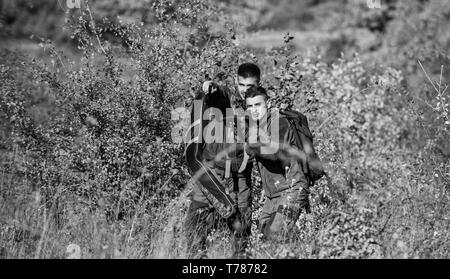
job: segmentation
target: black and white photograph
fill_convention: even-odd
[[[0,0],[0,259],[138,259],[157,260],[180,278],[219,278],[237,275],[274,278],[276,260],[393,259],[450,259],[450,0]]]

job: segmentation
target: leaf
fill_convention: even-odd
[[[289,34],[291,33],[287,33],[284,37],[284,39],[283,37],[285,43],[287,44],[288,43],[293,39],[295,38],[291,35]]]

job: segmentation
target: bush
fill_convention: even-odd
[[[172,120],[171,110],[189,105],[204,80],[213,79],[232,88],[237,65],[244,61],[256,61],[264,70],[264,84],[272,98],[272,105],[298,109],[308,116],[319,154],[326,164],[327,176],[312,189],[313,214],[300,216],[297,234],[288,235],[284,244],[262,244],[255,229],[251,249],[255,257],[352,258],[405,257],[448,258],[447,241],[449,160],[439,147],[448,136],[448,99],[442,90],[436,93],[432,111],[413,101],[405,89],[404,72],[392,67],[382,66],[368,67],[356,56],[350,59],[344,57],[330,66],[314,53],[299,58],[292,54],[289,42],[292,38],[287,34],[283,47],[255,55],[236,46],[235,35],[237,28],[230,17],[215,24],[220,9],[207,1],[190,0],[186,1],[155,1],[152,6],[157,22],[151,29],[136,23],[96,22],[87,8],[69,15],[66,22],[81,53],[80,61],[68,61],[50,41],[42,41],[41,46],[51,54],[51,66],[14,52],[2,52],[0,66],[0,101],[2,169],[1,195],[2,229],[0,233],[0,247],[5,247],[2,257],[65,257],[64,250],[70,244],[80,245],[82,257],[184,257],[182,222],[187,205],[188,175],[184,166],[183,145],[171,139],[172,129],[178,120]],[[226,257],[213,249],[230,247],[222,230],[211,234],[210,256]],[[103,40],[105,27],[117,40]],[[428,133],[427,123],[433,123],[433,133]],[[255,201],[254,219],[258,218],[258,205]],[[254,173],[255,186],[260,184],[258,174]],[[421,116],[422,111],[427,111],[427,119]],[[259,195],[259,188],[255,187],[255,196]],[[433,87],[445,88],[443,83]]]

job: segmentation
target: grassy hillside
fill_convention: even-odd
[[[173,128],[180,122],[173,119],[172,109],[188,106],[206,77],[230,86],[239,62],[254,61],[263,68],[263,84],[268,90],[273,104],[289,106],[305,113],[315,136],[315,143],[329,175],[311,189],[312,213],[301,216],[297,223],[298,232],[285,236],[284,243],[270,244],[262,242],[254,223],[250,249],[254,258],[449,258],[450,118],[449,84],[450,8],[445,0],[423,1],[383,1],[382,9],[369,9],[363,1],[196,1],[94,1],[84,2],[81,9],[67,10],[62,1],[2,1],[0,5],[0,37],[0,258],[182,258],[186,256],[182,224],[189,203],[188,196],[192,186],[183,158],[183,146],[172,139]],[[224,226],[219,225],[209,236],[208,257],[225,258],[230,256],[230,238]],[[254,193],[254,221],[260,214],[260,178],[255,170],[253,177]]]

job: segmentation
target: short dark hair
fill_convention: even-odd
[[[256,64],[252,63],[248,62],[250,63],[245,63],[241,64],[238,68],[238,73],[237,71],[238,76],[240,76],[244,78],[248,78],[250,77],[257,78],[259,82],[261,76],[261,72],[259,68]]]
[[[247,89],[247,91],[245,93],[245,98],[252,98],[260,95],[265,97],[266,102],[268,99],[268,95],[266,91],[263,87],[259,86],[254,86]]]

